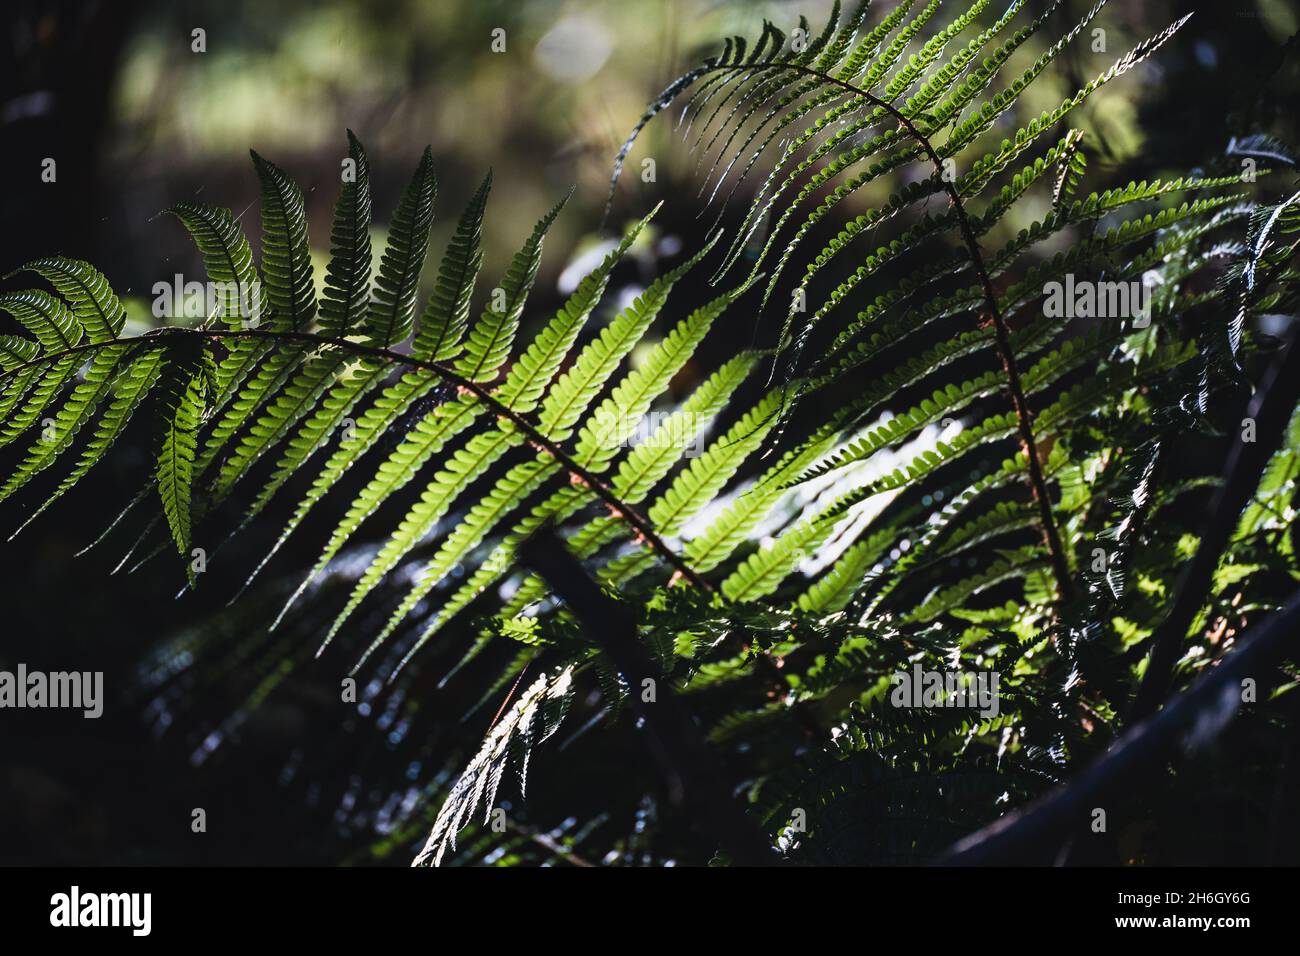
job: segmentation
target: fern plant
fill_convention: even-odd
[[[178,551],[192,588],[223,543],[287,498],[291,514],[239,593],[262,616],[265,568],[351,471],[368,477],[343,506],[310,568],[262,621],[280,634],[306,622],[306,640],[260,646],[259,700],[284,678],[279,660],[302,661],[340,639],[354,646],[352,675],[368,667],[410,699],[411,677],[450,623],[472,611],[476,624],[440,677],[445,684],[492,647],[515,646],[479,689],[496,711],[476,752],[429,787],[423,861],[440,862],[471,825],[478,854],[495,844],[486,825],[507,769],[556,732],[583,685],[600,689],[599,718],[617,722],[634,687],[596,632],[519,553],[536,535],[554,533],[633,621],[665,687],[687,703],[748,793],[748,816],[790,860],[916,861],[1060,780],[1119,734],[1181,566],[1196,548],[1178,500],[1214,483],[1170,451],[1187,432],[1211,436],[1277,345],[1252,329],[1258,315],[1295,312],[1296,197],[1263,204],[1234,168],[1085,191],[1087,144],[1063,122],[1098,89],[1130,72],[1176,35],[1184,19],[1121,55],[1062,103],[998,135],[1031,85],[1101,12],[1104,0],[1019,73],[1009,66],[1056,8],[1031,19],[1017,0],[995,18],[980,0],[941,25],[938,3],[903,2],[869,26],[869,5],[786,35],[769,23],[752,43],[738,36],[658,96],[617,158],[615,179],[643,127],[677,102],[699,159],[705,210],[719,206],[711,237],[588,335],[613,273],[650,221],[637,220],[530,339],[522,321],[558,204],[539,221],[494,285],[480,277],[490,175],[463,209],[422,309],[419,290],[437,187],[428,149],[404,192],[376,267],[369,237],[372,212],[366,151],[349,132],[349,169],[335,211],[323,284],[314,277],[302,193],[282,169],[253,153],[261,194],[261,263],[232,212],[188,201],[171,209],[201,250],[209,280],[230,293],[200,322],[123,335],[125,310],[104,276],[87,263],[51,256],[23,267],[54,287],[0,294],[24,334],[0,337],[2,443],[35,438],[0,490],[6,499],[76,452],[75,461],[22,526],[78,484],[143,409],[155,427],[152,477],[109,527],[139,526],[119,568]],[[1179,681],[1224,653],[1219,617],[1239,628],[1280,605],[1297,577],[1293,532],[1295,418],[1178,643]],[[891,707],[891,678],[914,667],[999,673],[999,712]],[[1048,285],[1077,278],[1150,288],[1148,310],[1081,323],[1043,304]],[[709,339],[727,353],[680,402],[669,386]],[[683,303],[673,287],[709,262],[716,295]],[[1286,148],[1261,139],[1234,146],[1293,176]],[[573,850],[526,826],[507,839],[564,858]],[[324,611],[332,578],[347,592]],[[395,521],[382,506],[412,497]],[[633,440],[652,410],[658,425]]]

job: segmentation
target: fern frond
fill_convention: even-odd
[[[689,316],[655,349],[644,366],[631,372],[592,416],[576,446],[575,460],[591,473],[603,473],[634,425],[701,341],[715,317],[737,296],[739,289]],[[566,439],[604,382],[648,328],[676,281],[699,261],[698,255],[659,280],[608,326],[556,384],[538,416],[542,434],[554,440]],[[442,544],[432,560],[422,570],[413,589],[375,639],[371,649],[388,636],[443,577],[475,548],[501,519],[560,469],[558,464],[544,451],[538,458],[511,469]],[[512,555],[519,541],[542,526],[546,520],[568,517],[593,495],[572,487],[562,489],[524,518],[508,538],[508,551],[497,551],[488,561],[496,571],[505,553]],[[412,648],[411,654],[435,631],[438,621],[454,611],[444,605]],[[621,500],[628,500],[626,490],[616,479],[612,488]],[[710,412],[714,403],[702,400],[694,405]],[[471,581],[471,592],[482,586]]]
[[[26,433],[58,399],[74,378],[81,364],[81,355],[72,354],[59,357],[45,367],[33,366],[17,374],[11,390],[0,405],[0,412],[4,412],[4,424],[0,431],[0,448],[8,445]]]
[[[620,465],[610,486],[619,499],[631,505],[638,504],[683,456],[705,426],[717,414],[754,369],[761,355],[752,352],[728,361],[695,390],[687,400],[639,444],[635,446]],[[589,490],[573,487],[560,489],[523,519],[466,584],[440,607],[416,644],[427,641],[443,622],[507,573],[513,565],[518,544],[548,523],[566,520],[594,498]],[[597,518],[570,537],[568,544],[580,557],[588,557],[617,533],[618,523],[612,518]],[[544,597],[547,588],[538,577],[530,575],[523,581],[501,611],[508,617]],[[610,453],[597,441],[591,442],[592,456],[601,455],[605,461],[592,460],[592,467],[599,472],[609,467]],[[622,424],[601,432],[610,436],[610,442],[627,427]],[[681,336],[674,341],[675,333],[665,340],[673,352],[680,348]],[[598,410],[592,421],[600,422],[603,417]],[[591,433],[584,428],[583,438]]]
[[[61,299],[40,290],[26,290],[17,292],[0,294],[0,309],[10,314],[35,337],[40,349],[47,353],[60,353],[77,346],[82,340],[84,331],[77,318]]]
[[[97,352],[90,362],[84,377],[71,391],[65,403],[59,409],[22,461],[0,487],[0,501],[7,498],[55,461],[72,443],[78,432],[94,413],[107,394],[119,364],[131,349],[130,345],[116,345]]]
[[[189,559],[192,533],[192,495],[199,430],[204,405],[204,353],[182,348],[173,353],[163,371],[160,389],[156,439],[156,481],[165,516],[175,545],[182,558]],[[191,565],[187,564],[187,572],[192,576]]]
[[[471,329],[465,343],[464,353],[456,359],[455,369],[473,382],[493,381],[510,352],[527,296],[534,282],[540,262],[544,237],[568,199],[567,195],[539,220],[529,238],[513,258],[501,284],[491,292],[488,306]]]
[[[348,130],[349,162],[336,205],[331,234],[331,256],[327,267],[320,307],[320,329],[325,336],[341,338],[353,333],[367,317],[370,297],[371,248],[369,232],[372,216],[368,161],[362,143]]]
[[[164,360],[163,351],[151,348],[143,352],[118,373],[114,394],[107,408],[95,426],[92,437],[83,450],[76,465],[55,490],[26,520],[11,537],[15,536],[64,494],[70,490],[103,458],[125,429],[135,412],[157,382]]]
[[[351,132],[318,303],[302,192],[282,170],[253,153],[261,197],[261,265],[231,211],[184,202],[171,209],[194,238],[210,280],[237,290],[199,325],[122,338],[126,308],[88,264],[52,256],[27,266],[55,290],[0,293],[18,334],[0,335],[0,446],[22,439],[0,501],[52,481],[29,521],[81,481],[147,406],[155,429],[152,474],[110,526],[135,539],[118,567],[139,567],[155,553],[211,554],[223,512],[239,509],[238,535],[282,503],[288,518],[245,582],[243,594],[334,490],[338,505],[288,587],[262,589],[280,610],[267,637],[250,614],[227,619],[241,635],[222,673],[246,672],[249,708],[327,645],[388,674],[392,705],[418,720],[429,680],[466,682],[467,723],[498,712],[458,780],[449,765],[420,792],[446,798],[417,862],[441,862],[479,810],[492,811],[511,765],[526,785],[529,753],[554,730],[578,690],[587,727],[618,724],[633,689],[579,601],[518,555],[551,532],[625,612],[667,687],[683,690],[719,756],[740,768],[755,810],[789,858],[913,859],[1034,790],[1022,779],[1057,780],[1123,726],[1121,706],[1197,530],[1185,495],[1217,481],[1192,455],[1161,476],[1157,451],[1194,430],[1210,442],[1224,423],[1211,398],[1245,385],[1271,357],[1277,320],[1299,303],[1297,197],[1259,202],[1238,176],[1198,175],[1095,184],[1070,113],[1170,40],[1186,18],[1136,46],[1078,90],[1027,96],[1098,16],[1105,0],[1069,17],[1065,34],[1040,39],[1063,5],[970,0],[948,15],[939,0],[902,0],[869,28],[865,1],[847,15],[837,1],[820,30],[764,22],[753,38],[738,37],[662,91],[618,154],[613,182],[644,124],[682,99],[681,136],[694,156],[701,215],[717,215],[701,248],[615,308],[602,304],[649,217],[633,224],[544,321],[525,324],[547,234],[568,197],[539,219],[492,288],[480,280],[490,172],[461,211],[425,303],[419,302],[437,183],[427,148],[392,217],[380,262],[373,263],[370,166]],[[1280,601],[1295,574],[1296,455],[1274,452],[1188,635],[1187,673],[1216,664],[1222,638]],[[892,706],[890,676],[911,668],[995,670],[1004,681],[994,714]],[[1150,306],[1091,325],[1047,306],[1049,284],[1066,278],[1155,283]],[[1228,149],[1294,169],[1289,147],[1255,136]],[[716,292],[684,294],[681,279],[708,257]],[[939,806],[954,791],[970,798],[970,820]],[[795,807],[814,808],[812,832],[786,826]],[[1096,541],[1112,562],[1104,573],[1086,567]],[[134,521],[154,494],[162,509]],[[477,830],[475,859],[492,839]]]
[[[176,204],[167,211],[178,218],[190,234],[202,256],[209,281],[233,286],[234,296],[224,297],[220,318],[231,328],[238,328],[246,321],[251,321],[259,317],[243,313],[242,309],[253,302],[254,291],[260,284],[247,238],[234,215],[227,209],[187,201]],[[219,395],[237,385],[237,381],[223,383],[219,377],[218,384]]]
[[[305,330],[315,317],[317,307],[312,265],[308,245],[307,225],[302,191],[283,170],[261,157],[254,151],[250,151],[261,186],[261,211],[263,250],[261,268],[267,299],[271,308],[270,327],[282,330]]]
[[[594,271],[584,278],[554,320],[544,328],[512,368],[498,395],[506,407],[527,411],[535,405],[605,289],[609,274],[643,229],[649,218],[635,225]],[[554,384],[539,413],[539,430],[543,437],[561,441],[624,356],[633,348],[653,319],[655,311],[635,308],[624,311],[595,341],[581,351],[572,367]],[[434,585],[512,509],[559,469],[547,452],[539,460],[515,466],[470,512],[420,574],[412,590],[373,641],[367,655],[384,640]],[[385,560],[384,574],[442,516],[465,487],[499,456],[498,450],[521,439],[513,429],[502,429],[472,438],[470,445],[481,439],[478,461],[431,496],[432,484],[407,520],[418,517],[419,535],[408,532],[390,549],[382,550],[372,567]],[[348,605],[364,596],[365,574]]]
[[[34,272],[49,281],[60,295],[69,303],[76,322],[84,329],[87,339],[91,342],[104,342],[117,338],[125,323],[126,311],[104,276],[90,264],[83,261],[56,256],[34,260],[19,270]]]
[[[482,260],[480,241],[482,223],[492,182],[490,171],[462,214],[439,268],[436,286],[421,318],[412,353],[418,357],[440,362],[454,358],[462,348],[462,339],[467,327],[471,298]]]
[[[710,502],[750,455],[760,447],[763,440],[777,423],[779,412],[785,399],[780,390],[769,392],[722,435],[715,439],[699,457],[692,459],[686,469],[677,475],[647,511],[647,516],[660,535],[675,535],[696,514]],[[614,560],[600,570],[598,577],[609,585],[624,584],[648,569],[653,562],[653,555],[647,548],[638,548]]]
[[[409,336],[414,322],[418,285],[426,253],[436,191],[431,147],[426,147],[419,164],[394,214],[386,245],[375,280],[373,292],[365,322],[373,344],[385,348],[402,342]]]
[[[481,806],[486,807],[485,820],[489,818],[506,766],[520,744],[525,754],[554,733],[571,699],[573,674],[571,668],[565,668],[554,674],[540,674],[489,731],[476,755],[460,776],[444,804],[423,847],[411,865],[438,864],[447,850],[455,849],[457,833],[472,814]]]
[[[38,344],[20,336],[5,335],[0,337],[0,367],[6,371],[19,369],[19,367],[28,365],[41,352]]]

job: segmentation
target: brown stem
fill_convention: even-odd
[[[930,160],[957,215],[960,233],[980,282],[986,310],[994,326],[995,342],[1007,379],[1008,388],[1016,414],[1020,439],[1026,453],[1028,479],[1037,507],[1060,599],[1068,603],[1075,590],[1055,519],[1033,429],[1033,417],[1020,379],[1006,321],[1000,312],[990,276],[974,231],[955,184],[944,177],[942,161],[930,141],[903,112],[890,103],[848,82],[800,64],[788,63],[769,64],[715,67],[709,71],[730,72],[766,69],[789,70],[836,86],[885,111],[915,140]]]
[[[469,392],[496,414],[509,420],[537,446],[554,457],[569,473],[582,481],[624,521],[656,552],[695,587],[711,592],[716,589],[660,538],[648,520],[619,498],[605,482],[579,463],[520,414],[496,398],[483,386],[439,363],[347,340],[291,331],[205,329],[201,331],[175,329],[163,335],[149,334],[133,340],[147,346],[164,345],[174,333],[195,334],[216,340],[250,338],[284,342],[291,341],[344,350],[353,355],[368,357],[430,371],[448,383]],[[123,339],[74,346],[58,352],[48,353],[0,372],[0,383],[8,376],[25,368],[113,345],[122,345]]]

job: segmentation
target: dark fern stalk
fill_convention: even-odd
[[[257,340],[280,344],[335,348],[345,353],[430,372],[449,384],[472,395],[495,413],[513,424],[546,454],[553,456],[570,475],[579,480],[610,507],[611,514],[624,521],[657,553],[694,586],[709,590],[713,588],[663,542],[637,510],[624,502],[597,476],[586,469],[521,415],[502,403],[481,385],[444,366],[406,354],[342,339],[291,331],[206,329],[193,332],[193,336],[210,341]],[[185,420],[176,426],[179,435],[188,435],[198,427],[191,410],[200,405],[197,395],[186,395],[196,388],[197,365],[187,376],[186,365],[179,363],[168,367],[173,370],[173,384],[165,389],[166,407],[173,421],[180,412]],[[103,350],[101,343],[87,343],[31,359],[0,371],[0,384],[11,376],[83,353]],[[188,507],[178,503],[168,507],[179,546],[185,554],[189,542]],[[154,336],[141,345],[176,350],[177,335]],[[203,354],[190,349],[192,364]],[[176,478],[177,486],[188,485],[188,480]],[[178,492],[172,489],[165,493],[168,499]]]
[[[1000,312],[984,258],[963,203],[951,179],[946,177],[943,163],[929,139],[918,130],[911,120],[890,103],[833,76],[793,63],[760,64],[756,69],[788,70],[840,88],[887,112],[917,141],[934,167],[934,174],[957,215],[962,237],[980,282],[987,319],[994,325],[998,353],[1007,377],[1007,387],[1016,415],[1021,441],[1027,460],[1027,479],[1037,506],[1045,542],[1049,552],[1060,598],[1068,603],[1073,597],[1072,577],[1055,520],[1033,429],[1032,414],[1023,390],[1010,342],[1010,333]],[[716,70],[723,73],[749,69],[749,67],[709,67],[699,75],[705,75]]]

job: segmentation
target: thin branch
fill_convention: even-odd
[[[1255,492],[1269,458],[1284,440],[1288,423],[1300,397],[1300,340],[1294,332],[1282,358],[1272,363],[1247,408],[1246,416],[1255,420],[1254,440],[1247,442],[1240,431],[1230,451],[1219,488],[1208,509],[1196,553],[1179,578],[1170,611],[1152,637],[1152,651],[1129,716],[1129,722],[1140,721],[1156,711],[1169,688],[1175,666],[1183,650],[1187,632],[1212,589],[1213,574],[1236,529],[1242,511]]]
[[[569,849],[548,834],[508,819],[507,826],[529,840],[540,846],[550,853],[576,867],[585,868],[594,868],[598,866]]]
[[[1300,592],[1294,593],[1285,608],[1239,639],[1239,644],[1190,689],[1169,703],[1161,712],[1130,729],[1109,750],[1079,776],[1024,809],[1010,812],[993,824],[957,842],[935,862],[941,865],[990,865],[1040,863],[1054,856],[1061,842],[1074,833],[1087,833],[1092,813],[1104,800],[1132,793],[1136,780],[1156,772],[1180,745],[1192,750],[1209,742],[1232,720],[1241,704],[1242,680],[1253,677],[1257,685],[1257,699],[1262,700],[1278,676],[1276,664],[1297,652],[1295,634],[1300,625]]]
[[[717,757],[709,749],[687,711],[672,692],[656,664],[639,640],[636,623],[623,605],[604,594],[576,559],[551,531],[544,529],[520,545],[521,558],[559,595],[630,685],[629,705],[643,721],[648,746],[663,769],[672,801],[690,809],[692,819],[740,866],[764,866],[778,862],[765,835],[742,810],[722,775]],[[642,695],[646,685],[655,688],[652,702],[646,702]]]

